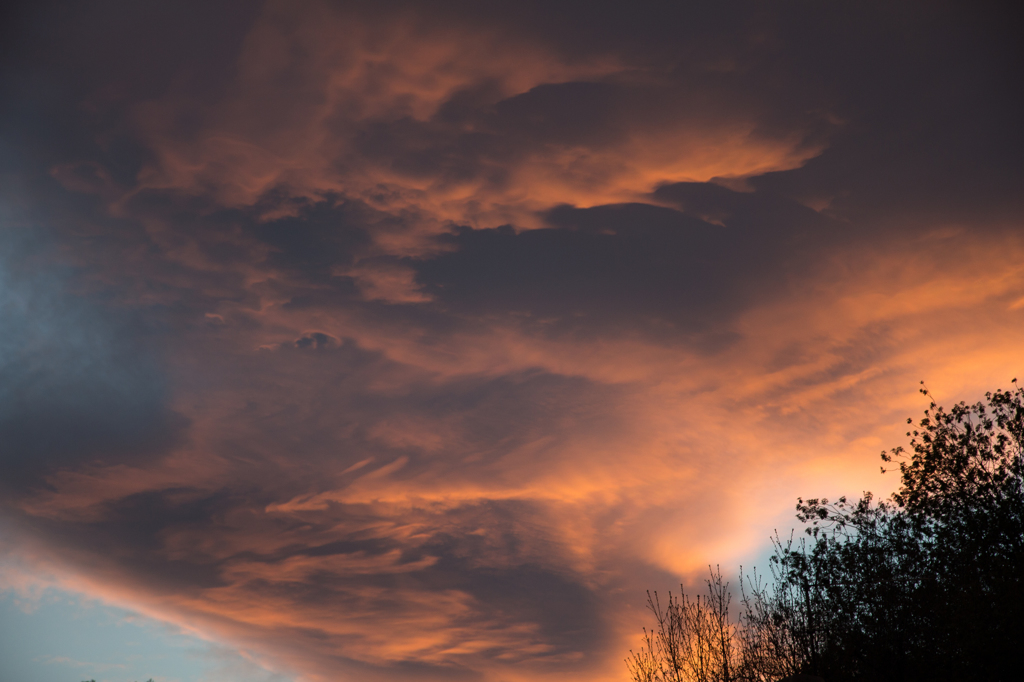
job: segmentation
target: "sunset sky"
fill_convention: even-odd
[[[647,589],[697,588],[712,563],[736,580],[739,565],[765,568],[772,533],[789,534],[796,497],[888,495],[900,481],[880,472],[879,452],[905,443],[906,420],[926,408],[922,379],[941,404],[974,400],[1024,374],[1024,104],[1019,14],[1006,14],[1005,3],[833,2],[272,1],[34,2],[6,8],[0,27],[0,682],[443,682],[624,682],[627,651],[639,643]]]

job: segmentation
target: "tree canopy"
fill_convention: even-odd
[[[641,651],[626,660],[634,681],[769,682],[800,674],[832,680],[984,680],[991,682],[1021,678],[1016,650],[1024,633],[1024,391],[1014,381],[1014,389],[986,394],[985,400],[972,405],[961,402],[947,410],[931,402],[922,419],[908,431],[909,449],[898,447],[881,454],[886,465],[898,464],[902,485],[890,500],[875,503],[869,492],[857,501],[819,499],[797,500],[797,519],[806,525],[804,537],[783,541],[776,535],[770,580],[741,575],[741,608],[737,620],[729,619],[730,592],[719,571],[712,571],[706,596],[672,598],[663,607],[656,593],[648,598],[656,622]]]

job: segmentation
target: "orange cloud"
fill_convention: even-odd
[[[204,105],[168,97],[138,106],[134,120],[157,151],[158,161],[143,172],[141,187],[213,196],[221,206],[252,206],[278,187],[312,199],[332,191],[411,218],[414,234],[378,236],[383,253],[420,253],[424,246],[417,236],[446,230],[449,222],[483,227],[511,223],[521,227],[537,226],[536,212],[564,203],[586,206],[632,200],[664,182],[743,176],[796,167],[822,151],[822,144],[809,144],[799,122],[779,133],[765,133],[756,103],[748,102],[745,110],[720,94],[689,91],[666,74],[639,69],[615,56],[568,60],[535,41],[477,25],[430,26],[408,12],[379,25],[321,3],[303,5],[301,13],[288,3],[270,3],[248,36],[238,61],[239,76],[221,101]],[[561,101],[572,84],[592,84],[606,111],[599,120],[575,123],[560,110],[580,97],[574,90]],[[185,116],[201,121],[198,131],[182,132],[179,121]],[[267,208],[265,219],[287,214],[287,207]],[[553,138],[575,128],[577,141]]]

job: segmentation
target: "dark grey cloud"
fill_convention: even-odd
[[[244,392],[245,400],[227,420],[253,436],[240,443],[226,438],[215,447],[252,459],[284,457],[291,469],[274,472],[276,497],[320,491],[340,483],[333,477],[323,477],[323,470],[339,471],[368,459],[372,459],[342,482],[351,485],[361,476],[403,460],[404,464],[388,476],[396,480],[413,480],[423,475],[478,485],[518,458],[527,457],[512,469],[525,472],[542,453],[516,455],[517,451],[538,439],[548,442],[543,451],[561,447],[578,427],[597,434],[616,427],[615,406],[626,398],[622,389],[601,385],[583,378],[563,376],[540,370],[510,372],[494,377],[467,376],[442,380],[428,372],[410,368],[360,346],[351,339],[339,339],[320,331],[311,331],[291,343],[255,354],[219,356],[220,369],[205,375],[197,382],[230,383]]]
[[[333,268],[348,266],[370,244],[367,229],[372,224],[374,212],[357,202],[346,202],[338,198],[328,198],[315,203],[303,202],[295,216],[259,223],[252,228],[254,236],[274,249],[266,265],[300,273],[305,277],[331,278]]]
[[[807,12],[788,9],[777,26],[787,69],[805,83],[827,87],[837,115],[848,121],[824,153],[801,168],[751,180],[760,190],[804,198],[830,198],[832,211],[855,221],[856,229],[870,232],[873,225],[885,219],[888,229],[913,230],[923,222],[1001,220],[1020,211],[1020,188],[1024,183],[1024,134],[1016,123],[1024,113],[1024,97],[1019,89],[1008,85],[1020,79],[1024,60],[1021,43],[1012,36],[1022,23],[1021,8],[998,3],[938,3],[925,8],[917,3],[863,3],[833,8],[821,6]]]
[[[181,442],[187,421],[170,408],[167,382],[157,354],[146,348],[147,329],[129,314],[115,311],[67,291],[70,275],[51,265],[45,255],[53,246],[45,234],[25,227],[3,237],[4,256],[0,262],[0,313],[3,317],[0,339],[0,458],[6,485],[40,484],[39,476],[57,469],[97,461],[106,464],[128,461],[143,461],[169,451]]]
[[[364,204],[331,193],[314,200],[289,195],[284,189],[269,192],[254,206],[243,209],[220,206],[209,197],[188,195],[173,191],[147,190],[135,193],[126,204],[135,221],[127,232],[133,237],[139,233],[139,223],[155,221],[165,228],[163,243],[147,240],[148,258],[155,263],[172,260],[171,253],[187,244],[207,263],[222,271],[226,279],[249,267],[264,271],[270,276],[283,276],[316,285],[333,283],[343,288],[350,280],[336,278],[332,271],[352,264],[370,245],[369,232],[383,223],[401,225],[400,219],[373,210]],[[242,292],[242,283],[221,283]],[[269,220],[263,217],[273,212],[285,214]]]
[[[95,135],[98,131],[127,133],[122,127],[127,106],[163,94],[172,84],[198,97],[220,95],[234,73],[236,53],[262,3],[240,0],[141,4],[114,0],[75,4],[45,0],[41,2],[6,3],[0,85],[4,95],[0,111],[0,134],[7,149],[17,149],[26,159],[47,162],[100,153],[107,147],[115,158],[139,153],[119,148],[126,140]]]
[[[550,228],[517,232],[509,226],[484,230],[461,229],[446,240],[454,250],[417,264],[418,280],[447,310],[464,315],[518,315],[536,330],[549,333],[634,334],[641,330],[655,338],[678,338],[690,334],[728,331],[728,323],[757,300],[784,292],[789,282],[811,271],[814,256],[826,245],[834,243],[839,229],[836,222],[792,201],[733,191],[714,184],[685,183],[661,187],[653,196],[661,202],[678,204],[683,210],[642,203],[580,208],[564,206],[551,209],[545,216]]]

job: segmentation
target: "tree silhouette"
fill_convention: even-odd
[[[645,631],[645,647],[638,653],[632,652],[627,662],[634,679],[644,682],[693,680],[703,682],[721,679],[732,679],[733,672],[739,664],[739,652],[736,646],[736,626],[728,619],[731,599],[727,583],[723,583],[720,570],[712,570],[710,578],[707,582],[708,594],[691,599],[685,593],[678,599],[669,594],[666,608],[662,608],[657,593],[648,593],[648,605],[656,620],[656,629],[650,632]]]
[[[634,681],[768,682],[803,673],[838,680],[1017,680],[1021,675],[1016,649],[1024,632],[1024,389],[986,393],[986,400],[972,405],[960,403],[947,411],[932,401],[923,418],[908,433],[910,450],[898,447],[881,455],[885,463],[898,463],[902,485],[890,501],[875,503],[868,492],[858,502],[798,499],[797,518],[807,526],[800,541],[776,539],[769,582],[755,575],[741,581],[742,609],[736,622],[728,624],[728,586],[715,571],[707,582],[711,598],[697,603],[700,622],[725,623],[717,630],[732,636],[734,655],[712,660],[700,671],[687,664],[700,637],[677,634],[693,623],[689,597],[669,598],[669,607],[662,613],[656,594],[648,602],[658,624],[627,662]]]

